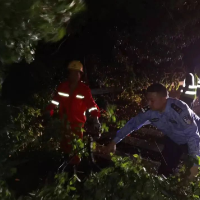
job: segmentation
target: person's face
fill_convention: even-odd
[[[81,77],[81,72],[74,70],[70,70],[69,75],[69,81],[73,82],[77,82],[80,81]]]
[[[158,111],[164,111],[166,104],[166,100],[167,98],[162,96],[161,94],[154,92],[148,92],[147,94],[147,98],[148,104],[151,110]]]

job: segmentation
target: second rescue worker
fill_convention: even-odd
[[[193,107],[193,103],[200,95],[200,81],[199,77],[200,73],[200,68],[199,66],[194,68],[194,73],[187,73],[183,83],[183,86],[181,88],[181,93],[180,100],[181,100],[188,104],[188,106],[192,108]]]
[[[69,73],[69,77],[68,81],[61,83],[58,87],[55,95],[52,100],[50,105],[47,107],[47,111],[52,115],[55,108],[59,105],[59,111],[60,119],[64,119],[65,114],[67,119],[66,118],[65,124],[69,123],[70,127],[72,133],[76,134],[79,138],[83,139],[83,133],[80,129],[85,126],[86,118],[85,114],[87,110],[90,112],[93,119],[95,129],[100,129],[101,126],[98,119],[100,117],[100,113],[99,109],[92,96],[90,88],[86,85],[80,81],[83,73],[83,64],[79,61],[72,61],[68,66]],[[66,137],[61,142],[61,149],[67,154],[71,152],[72,148],[69,143],[72,139],[72,135],[70,136]],[[80,161],[78,156],[73,159],[71,164],[78,164]]]

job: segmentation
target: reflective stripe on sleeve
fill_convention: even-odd
[[[192,73],[189,73],[192,78],[192,84],[190,85],[189,86],[190,89],[196,89],[198,87],[195,85],[194,76]],[[187,80],[184,79],[183,87],[186,87],[185,81]]]
[[[81,95],[76,95],[76,98],[83,99],[85,97]]]
[[[194,85],[194,75],[192,73],[188,73],[192,76],[192,85]]]
[[[189,90],[185,91],[185,94],[190,95],[196,95],[196,90],[198,86],[196,84],[195,86],[194,75],[191,73],[188,74],[191,76],[192,80],[191,86],[190,84],[188,87]],[[185,80],[184,78],[183,88],[184,87],[186,87]],[[183,90],[180,91],[183,92]]]
[[[55,105],[59,105],[59,102],[52,100],[51,103]]]
[[[89,112],[96,110],[99,110],[95,107],[93,107],[89,109]]]
[[[57,93],[61,96],[69,97],[69,94],[60,92]]]
[[[197,87],[198,86],[189,85],[189,88],[192,89],[196,89]]]
[[[186,91],[185,94],[191,95],[195,95],[196,93],[196,91]]]

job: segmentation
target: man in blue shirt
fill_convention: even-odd
[[[159,173],[163,174],[167,176],[172,173],[176,168],[179,162],[181,156],[183,152],[183,146],[187,149],[189,154],[195,158],[200,155],[200,138],[199,134],[198,127],[200,128],[200,118],[191,110],[187,104],[179,100],[171,98],[168,98],[168,93],[166,88],[161,84],[156,83],[149,86],[147,90],[147,94],[148,106],[142,109],[143,112],[132,118],[122,129],[117,132],[116,136],[112,142],[105,148],[105,154],[115,150],[116,144],[120,142],[124,138],[133,131],[138,129],[145,125],[149,122],[160,130],[166,136],[165,145],[162,154],[164,158],[159,170]],[[194,164],[194,165],[190,170],[191,174],[189,178],[194,177],[198,172],[198,166]]]

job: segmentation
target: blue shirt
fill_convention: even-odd
[[[165,135],[166,135],[177,144],[187,144],[188,148],[189,154],[195,157],[200,155],[200,138],[199,134],[200,122],[200,118],[189,108],[187,104],[179,100],[171,98],[168,98],[165,110],[163,113],[157,111],[149,110],[140,113],[129,121],[127,123],[122,129],[118,131],[116,136],[113,142],[118,143],[125,137],[133,131],[138,129],[147,124],[152,124]]]

